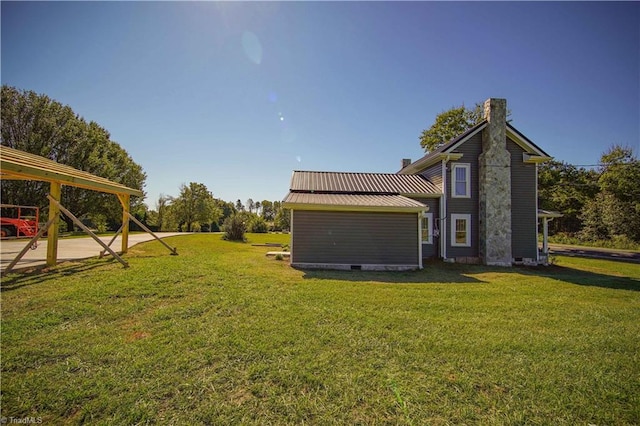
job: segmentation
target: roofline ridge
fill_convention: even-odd
[[[416,175],[401,175],[395,172],[355,172],[333,171],[322,171],[300,170],[293,170],[293,173],[321,173],[344,174],[348,174],[371,175],[378,175],[393,176],[397,176],[402,178],[418,176],[424,179],[422,176]]]

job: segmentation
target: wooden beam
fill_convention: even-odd
[[[47,240],[47,250],[46,265],[50,267],[56,265],[57,261],[58,229],[59,231],[59,209],[57,204],[60,200],[61,196],[61,186],[59,182],[50,182],[50,192],[49,199],[57,201],[49,203],[49,221],[52,221],[48,231]]]
[[[51,225],[57,218],[49,219],[49,220],[27,244],[23,249],[16,257],[7,267],[4,272],[6,273],[10,272],[15,266],[19,262],[29,249],[35,249],[37,246],[37,241]]]
[[[130,194],[116,194],[121,204],[123,209],[122,222],[122,238],[121,253],[127,253],[128,251],[129,223],[130,201]]]
[[[71,219],[74,223],[88,234],[100,245],[120,262],[125,268],[129,267],[128,263],[124,260],[101,240],[87,227],[76,217],[72,213],[62,206],[59,202],[55,200],[50,196],[48,196],[50,202],[56,205],[61,212]]]
[[[111,245],[115,240],[121,232],[123,228],[124,224],[121,225],[121,226],[116,232],[110,241],[107,245],[109,247],[111,247]],[[100,253],[99,257],[102,258],[104,255],[106,251],[104,250],[103,249]]]
[[[133,216],[129,213],[127,211],[127,214],[131,220],[135,222],[137,224],[144,230],[148,233],[150,234],[157,240],[170,250],[172,255],[178,255],[177,250],[177,248],[173,248],[171,247],[165,242],[156,235],[147,227]]]

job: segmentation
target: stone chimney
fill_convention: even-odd
[[[489,124],[483,129],[482,138],[482,152],[479,157],[479,254],[485,265],[512,266],[512,254],[511,239],[512,235],[511,218],[511,157],[506,146],[506,100],[491,98],[484,102],[484,115]]]
[[[411,164],[411,159],[402,159],[402,165],[401,169],[403,169]]]

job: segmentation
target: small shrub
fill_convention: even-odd
[[[239,215],[235,214],[225,219],[222,229],[224,233],[223,239],[231,241],[245,241],[245,233],[247,229],[243,217]]]
[[[282,261],[284,258],[285,257],[281,254],[279,253],[275,255],[275,260]]]
[[[250,222],[249,223],[249,232],[256,233],[267,233],[268,231],[268,227],[267,222],[262,218],[257,216],[253,218],[252,218]]]

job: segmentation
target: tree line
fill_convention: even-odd
[[[262,200],[254,202],[251,198],[247,200],[246,207],[239,199],[235,202],[228,202],[214,197],[211,191],[202,183],[191,182],[181,185],[179,195],[174,197],[161,194],[156,202],[155,209],[147,209],[139,213],[139,219],[145,222],[153,229],[160,231],[206,232],[215,232],[220,231],[233,220],[239,220],[245,227],[248,232],[262,233],[272,231],[286,231],[290,229],[289,211],[282,207],[281,201]]]
[[[551,235],[560,233],[575,237],[584,241],[617,240],[623,245],[627,242],[640,243],[640,162],[631,148],[613,144],[601,157],[599,164],[589,168],[572,165],[564,162],[552,161],[540,165],[538,189],[540,208],[559,211],[564,215],[550,223]]]

